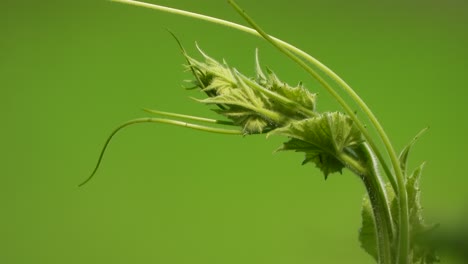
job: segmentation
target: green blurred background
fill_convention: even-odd
[[[181,66],[184,62],[175,42],[167,32],[167,27],[180,38],[190,53],[195,54],[194,41],[215,58],[222,59],[249,75],[253,74],[254,49],[259,47],[263,64],[272,68],[285,80],[292,83],[302,80],[309,89],[319,92],[319,110],[341,109],[323,90],[300,69],[262,40],[246,34],[195,20],[121,4],[95,0],[63,1],[54,0],[32,1],[1,0],[0,5],[0,116],[2,123],[0,131],[0,263],[12,264],[95,263],[267,263],[271,264],[310,263],[374,263],[361,249],[357,237],[360,221],[360,206],[365,190],[356,177],[348,173],[331,175],[326,182],[314,166],[299,166],[303,155],[292,153],[271,154],[285,139],[261,136],[241,137],[209,134],[165,125],[139,125],[126,129],[115,138],[95,179],[81,189],[76,186],[91,173],[103,142],[112,129],[127,119],[144,116],[142,107],[212,117],[213,112],[188,97],[203,97],[202,93],[181,89],[182,80],[191,78]],[[328,0],[238,1],[269,32],[308,51],[333,69],[352,85],[381,119],[397,149],[401,149],[421,128],[429,125],[431,129],[419,142],[411,158],[411,166],[428,161],[422,181],[422,200],[429,219],[449,223],[461,215],[468,202],[466,168],[467,149],[468,3],[461,0],[379,2],[367,0],[347,1]],[[156,3],[199,12],[244,23],[225,1],[151,0]]]

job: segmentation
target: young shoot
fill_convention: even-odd
[[[422,131],[397,155],[391,142],[380,122],[367,105],[351,87],[334,72],[309,54],[288,43],[268,34],[233,0],[227,1],[252,28],[217,18],[182,10],[130,0],[111,0],[116,2],[143,7],[202,20],[232,28],[261,37],[271,44],[305,71],[335,98],[342,110],[330,112],[322,112],[316,107],[317,94],[306,89],[302,84],[292,85],[285,83],[270,69],[262,70],[259,61],[258,50],[255,55],[255,76],[248,77],[226,63],[210,57],[198,47],[202,60],[188,55],[176,38],[186,62],[186,69],[194,76],[190,83],[191,87],[202,91],[207,97],[194,100],[215,108],[215,112],[222,116],[219,120],[156,110],[144,109],[147,113],[158,116],[133,119],[116,128],[107,139],[92,173],[80,186],[84,185],[96,174],[108,145],[117,132],[131,125],[143,123],[164,123],[214,133],[244,136],[258,134],[281,136],[288,138],[278,150],[300,152],[304,153],[303,164],[312,163],[327,177],[331,174],[347,169],[356,175],[362,182],[367,192],[362,209],[362,226],[358,237],[363,249],[379,263],[390,264],[434,263],[437,259],[433,249],[416,238],[434,228],[425,224],[419,199],[420,195],[419,182],[424,163],[409,173],[407,164],[410,150],[416,141],[426,129]],[[365,115],[365,121],[358,118],[351,104],[357,105]],[[378,139],[372,137],[364,122],[368,120],[377,133]],[[347,97],[341,95],[337,88],[341,89]],[[378,146],[378,141],[383,143],[383,149]],[[385,177],[381,176],[381,168]]]

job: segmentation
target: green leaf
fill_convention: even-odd
[[[419,183],[420,179],[425,163],[424,163],[414,170],[410,177],[408,177],[406,184],[406,189],[408,196],[410,231],[411,238],[410,245],[412,250],[414,263],[422,263],[431,264],[436,262],[438,258],[433,248],[428,248],[426,244],[419,243],[417,238],[429,230],[433,229],[433,227],[426,224],[423,218],[422,212],[422,208],[420,200],[420,192]]]
[[[420,194],[419,183],[420,179],[425,163],[424,163],[414,170],[410,177],[408,177],[406,184],[406,189],[408,197],[408,208],[409,212],[410,224],[412,228],[418,230],[424,226],[423,221],[422,212],[422,208],[420,200]]]
[[[401,152],[399,156],[400,165],[402,170],[404,174],[406,174],[407,164],[409,153],[411,149],[416,142],[428,129],[428,127],[427,127],[423,129],[409,142],[411,143],[407,144]]]
[[[378,261],[378,252],[377,245],[376,228],[373,213],[370,201],[367,195],[363,200],[362,208],[361,212],[362,220],[362,225],[359,231],[359,239],[361,246],[367,253],[373,257],[375,261]]]
[[[420,195],[419,182],[425,163],[424,163],[417,168],[416,168],[406,180],[405,188],[408,196],[408,203],[410,230],[410,252],[412,259],[412,263],[430,264],[435,263],[438,259],[434,250],[424,243],[422,243],[417,238],[423,235],[433,228],[433,226],[426,225],[422,213],[422,208],[420,200]],[[374,245],[376,237],[375,226],[372,216],[372,210],[369,199],[366,195],[364,199],[362,211],[362,226],[360,230],[359,237],[362,248],[368,253],[375,258],[377,253]],[[391,214],[397,217],[399,212],[398,201],[391,185],[387,184],[386,188],[388,200],[390,201],[390,206]],[[399,226],[399,221],[398,217],[393,218],[395,226]]]
[[[328,175],[335,172],[341,172],[343,167],[343,163],[333,156],[323,151],[318,150],[315,146],[307,142],[297,139],[293,138],[286,142],[285,142],[279,150],[283,151],[286,150],[292,150],[298,152],[305,152],[305,158],[302,164],[311,163],[315,163],[317,168],[319,168],[324,174],[326,179]]]
[[[337,112],[327,112],[316,117],[292,122],[288,125],[271,131],[270,134],[280,135],[292,138],[282,146],[279,150],[292,150],[298,152],[305,152],[306,157],[303,163],[313,162],[323,172],[326,178],[331,173],[340,172],[345,165],[340,158],[345,154],[345,150],[349,153],[353,153],[355,148],[363,141],[362,134],[347,115]]]

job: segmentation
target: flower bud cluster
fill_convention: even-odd
[[[193,82],[194,86],[199,88],[208,95],[208,98],[197,100],[203,103],[217,105],[218,107],[215,111],[225,116],[230,119],[237,125],[241,126],[245,134],[256,134],[268,132],[279,127],[283,127],[291,122],[306,119],[315,116],[315,108],[316,94],[310,92],[300,84],[294,87],[282,81],[269,69],[265,75],[262,71],[259,65],[257,56],[256,78],[249,78],[240,73],[234,68],[229,67],[226,62],[221,63],[201,52],[205,60],[201,62],[186,55],[188,63],[187,67],[194,74],[195,78]]]

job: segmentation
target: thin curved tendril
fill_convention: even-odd
[[[145,107],[144,111],[148,113],[165,116],[172,117],[182,118],[190,120],[199,121],[203,122],[210,123],[225,125],[236,126],[232,121],[221,120],[213,119],[206,118],[188,115],[174,113],[170,112],[166,112],[157,110],[147,109]]]
[[[109,144],[112,139],[119,131],[128,126],[137,124],[142,123],[162,123],[174,125],[203,131],[221,134],[238,135],[243,135],[242,131],[238,130],[232,130],[228,129],[216,128],[194,124],[170,119],[156,118],[138,118],[126,122],[116,128],[110,135],[107,139],[101,151],[96,165],[93,171],[89,177],[83,182],[79,186],[79,188],[91,180],[99,168],[104,155],[107,148]]]

